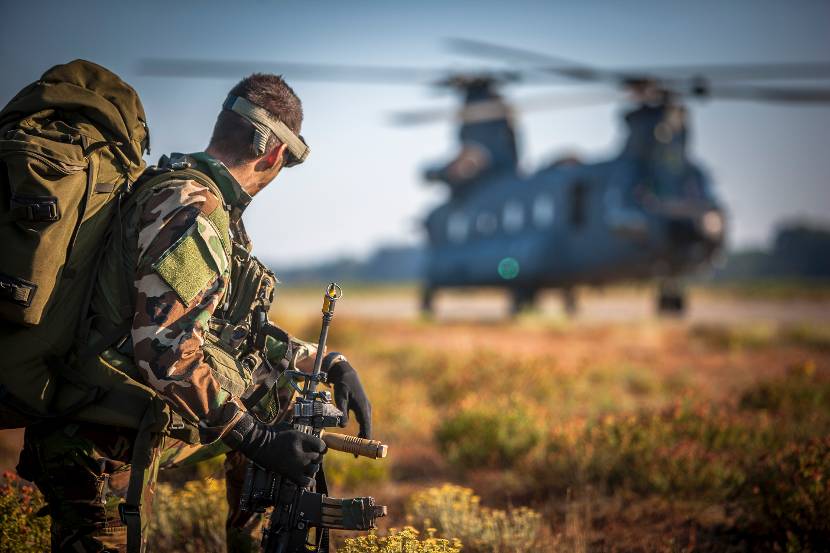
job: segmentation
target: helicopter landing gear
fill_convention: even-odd
[[[431,317],[434,313],[434,301],[435,289],[428,287],[422,288],[421,296],[421,300],[420,307],[421,315],[427,317]]]
[[[578,302],[575,290],[571,287],[562,288],[562,299],[564,312],[569,316],[573,316],[577,314],[578,310]]]
[[[685,312],[687,302],[685,288],[679,283],[671,281],[665,281],[660,283],[658,290],[657,301],[657,311],[659,315],[668,316],[682,316]]]
[[[511,316],[516,316],[527,310],[534,309],[537,292],[537,290],[525,288],[516,288],[512,290]]]

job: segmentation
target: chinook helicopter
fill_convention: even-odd
[[[561,288],[566,311],[573,313],[577,307],[574,289],[576,285],[602,285],[623,281],[659,279],[658,309],[665,312],[681,312],[685,305],[682,289],[676,283],[678,278],[710,262],[723,246],[726,220],[723,207],[714,195],[707,174],[687,157],[685,111],[672,95],[662,90],[652,101],[644,102],[625,116],[629,134],[619,155],[610,161],[586,164],[567,157],[526,176],[518,172],[518,158],[509,108],[496,115],[502,100],[496,91],[498,80],[477,78],[453,84],[464,91],[466,104],[473,105],[479,114],[462,122],[460,134],[462,149],[452,161],[424,172],[428,180],[441,182],[450,189],[449,201],[433,210],[424,221],[430,245],[421,308],[429,313],[436,289],[475,285],[507,288],[511,292],[513,313],[531,307],[540,289]],[[482,117],[480,101],[492,106],[492,117]]]
[[[688,125],[684,99],[733,99],[812,104],[830,102],[830,89],[748,85],[744,81],[830,78],[830,63],[691,66],[644,69],[603,70],[548,55],[476,41],[455,39],[450,46],[463,53],[511,63],[507,71],[456,71],[314,64],[157,59],[142,62],[142,74],[177,77],[235,77],[248,71],[274,70],[292,78],[412,84],[425,82],[460,94],[463,106],[456,112],[433,110],[400,112],[393,121],[408,125],[453,119],[459,122],[460,152],[451,161],[426,169],[425,180],[440,183],[450,191],[447,201],[433,209],[423,221],[428,240],[421,306],[425,312],[432,312],[436,292],[445,288],[480,286],[504,288],[511,294],[514,314],[532,306],[541,289],[561,289],[566,312],[577,311],[576,286],[645,280],[658,282],[656,308],[662,313],[680,313],[687,307],[682,278],[711,264],[723,247],[727,228],[725,209],[713,192],[711,180],[704,169],[687,156]],[[519,170],[513,107],[500,93],[503,87],[524,82],[562,84],[563,79],[574,82],[612,84],[628,93],[634,105],[624,117],[628,133],[620,152],[608,161],[585,163],[567,157],[526,175]],[[562,96],[538,98],[519,107],[524,110],[563,106]],[[575,99],[579,105],[608,101],[610,95],[583,94]]]
[[[723,247],[728,223],[724,207],[714,193],[710,177],[687,153],[688,124],[684,98],[726,98],[777,102],[830,103],[830,89],[763,87],[734,83],[748,79],[830,78],[830,64],[751,65],[619,70],[603,70],[542,54],[476,41],[455,39],[451,45],[466,54],[496,58],[533,71],[585,83],[610,83],[628,92],[635,106],[623,116],[628,132],[620,152],[610,160],[586,164],[572,158],[562,159],[527,175],[519,173],[512,110],[498,91],[511,77],[462,76],[439,83],[461,93],[464,105],[455,118],[460,121],[460,151],[450,162],[425,170],[424,178],[444,184],[450,192],[448,201],[434,209],[424,220],[429,242],[422,301],[423,311],[431,312],[436,291],[444,287],[486,286],[505,288],[511,293],[514,314],[532,305],[540,290],[553,287],[562,290],[564,309],[571,314],[577,310],[576,286],[641,280],[658,281],[657,310],[663,313],[680,313],[687,307],[682,278],[711,264]],[[440,118],[440,112],[422,111],[402,114],[400,122],[417,123]],[[547,107],[545,102],[530,107]]]

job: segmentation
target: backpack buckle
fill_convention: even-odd
[[[27,220],[35,222],[51,222],[58,221],[61,215],[58,203],[58,198],[53,196],[45,196],[23,195],[13,194],[11,198],[11,214],[14,220]]]
[[[52,222],[60,220],[60,215],[57,203],[57,199],[49,199],[45,202],[41,203],[34,203],[26,205],[28,219],[32,221],[47,222]]]
[[[14,303],[21,307],[28,308],[31,304],[34,296],[38,288],[36,284],[20,278],[0,273],[0,299]]]

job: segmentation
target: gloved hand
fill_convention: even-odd
[[[322,365],[323,369],[328,374],[327,381],[333,385],[335,406],[345,414],[341,426],[347,426],[349,415],[349,410],[353,411],[359,424],[359,437],[370,439],[372,431],[372,412],[371,405],[356,371],[350,364],[343,355],[337,352],[331,352],[325,357]]]
[[[304,487],[310,486],[322,460],[322,456],[326,449],[324,442],[319,438],[299,431],[287,424],[268,427],[255,419],[247,412],[223,438],[224,443],[233,449],[239,451],[262,467],[286,477]]]

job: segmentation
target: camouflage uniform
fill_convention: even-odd
[[[234,225],[251,199],[222,163],[201,152],[186,158],[215,182],[221,192],[221,198],[196,180],[172,180],[153,186],[146,199],[124,217],[128,235],[124,242],[129,267],[135,267],[133,286],[134,312],[130,337],[120,348],[131,348],[140,380],[154,390],[181,418],[197,427],[200,443],[214,446],[189,445],[167,437],[159,457],[162,468],[176,466],[227,451],[217,440],[241,417],[244,407],[218,380],[202,351],[211,319],[230,287],[231,261],[227,235],[222,237],[220,219],[229,216]],[[36,483],[46,497],[52,519],[53,551],[124,551],[125,533],[116,512],[127,482],[134,432],[109,426],[65,422],[45,423],[28,428],[18,472]],[[250,532],[258,524],[236,511],[245,460],[237,453],[228,453],[229,543],[251,545]],[[286,343],[269,338],[267,356],[273,360],[292,352],[289,367],[312,357],[315,347],[290,337]],[[240,225],[234,238],[250,244]],[[152,481],[142,502],[151,503]],[[105,262],[102,271],[114,265]]]

